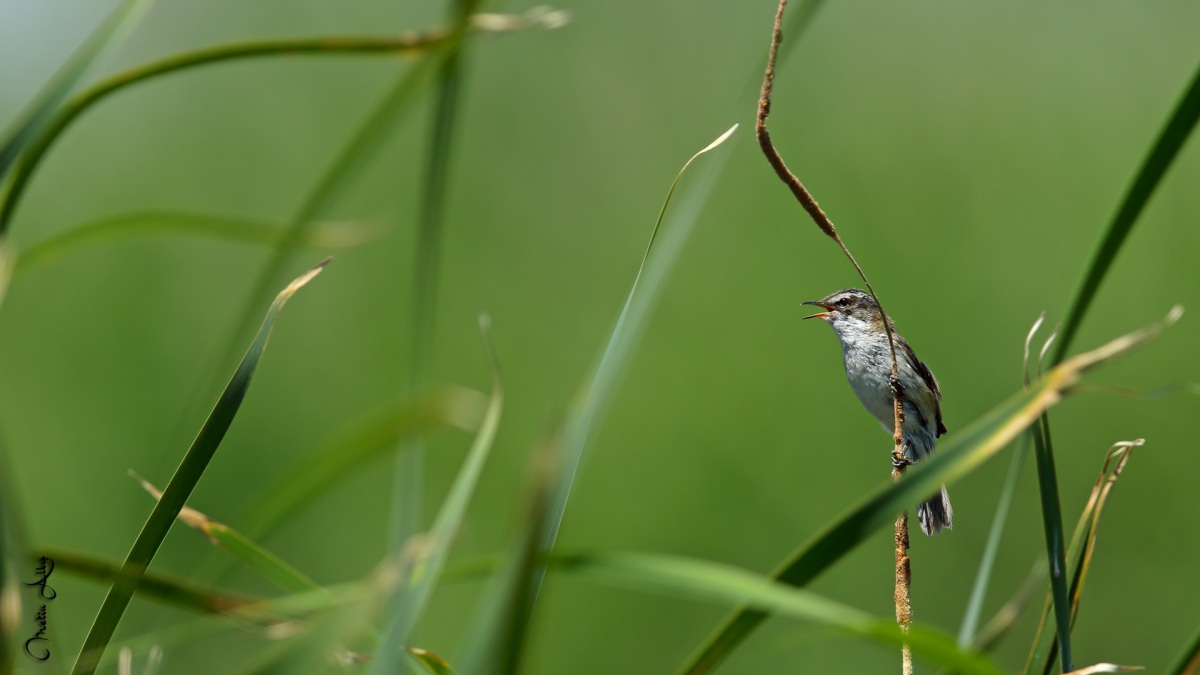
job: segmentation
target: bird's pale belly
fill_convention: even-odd
[[[844,366],[850,386],[863,406],[884,428],[890,435],[894,429],[894,400],[889,382],[890,372],[890,351],[873,349],[866,350],[858,349],[852,351],[848,349],[844,354]],[[932,426],[934,416],[915,409],[912,400],[905,400],[905,436],[930,436],[930,442],[937,436]],[[903,360],[899,363],[902,382],[916,382],[918,386],[924,386]]]

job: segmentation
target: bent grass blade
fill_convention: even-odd
[[[73,675],[89,675],[93,673],[137,587],[137,582],[149,566],[171,527],[216,451],[234,419],[248,390],[269,339],[271,331],[284,305],[301,288],[319,274],[327,263],[326,259],[290,283],[278,294],[268,310],[262,326],[236,370],[147,520],[122,566],[122,575],[111,587],[89,631],[72,670]]]

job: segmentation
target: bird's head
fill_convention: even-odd
[[[828,323],[840,334],[847,330],[883,331],[883,316],[877,303],[869,293],[858,289],[846,289],[831,294],[820,300],[805,302],[801,304],[817,306],[825,310],[805,317],[805,319],[819,318]]]

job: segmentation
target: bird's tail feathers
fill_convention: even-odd
[[[939,534],[943,528],[952,528],[952,520],[953,512],[945,486],[942,486],[939,493],[918,505],[917,512],[918,520],[922,530],[927,535]]]

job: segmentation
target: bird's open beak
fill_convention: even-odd
[[[809,301],[801,303],[803,305],[807,305],[818,306],[828,311],[824,312],[820,312],[803,317],[803,319],[819,318],[823,319],[830,316],[830,312],[834,309],[833,306],[826,304],[820,301]]]

